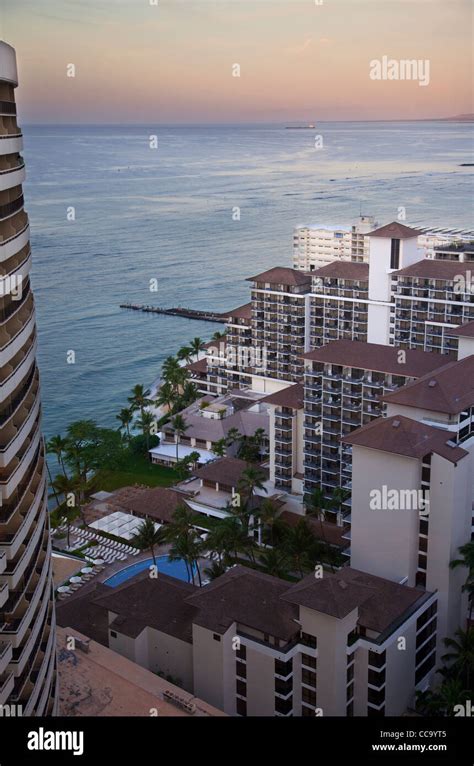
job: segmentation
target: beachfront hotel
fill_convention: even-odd
[[[0,264],[2,291],[0,299],[0,493],[0,707],[4,715],[53,715],[57,707],[55,629],[51,564],[51,546],[47,511],[44,450],[41,432],[41,413],[38,369],[36,363],[36,334],[34,302],[29,277],[31,266],[28,217],[24,209],[22,186],[25,176],[21,131],[17,123],[14,90],[18,84],[15,51],[8,45],[0,41]]]
[[[182,449],[202,452],[202,461],[191,470],[191,476],[170,489],[119,491],[106,502],[163,524],[172,520],[173,509],[183,504],[196,513],[196,527],[203,540],[207,533],[206,518],[226,519],[247,465],[229,448],[225,457],[206,459],[215,442],[225,438],[229,424],[248,434],[259,424],[268,436],[268,458],[263,457],[263,486],[255,492],[255,506],[270,499],[283,521],[293,527],[306,513],[306,499],[317,488],[329,502],[340,486],[348,492],[338,503],[324,508],[319,521],[307,516],[308,532],[344,554],[345,563],[319,570],[293,583],[238,564],[202,587],[163,575],[153,580],[146,572],[114,582],[91,582],[59,604],[58,622],[146,669],[178,680],[180,688],[232,716],[397,716],[415,708],[417,692],[436,684],[445,640],[467,624],[466,568],[449,568],[459,549],[471,538],[473,527],[474,402],[474,321],[448,324],[454,347],[399,348],[392,330],[399,274],[429,261],[419,251],[416,231],[395,222],[371,232],[369,262],[328,264],[308,275],[278,266],[252,278],[252,303],[228,313],[233,330],[246,346],[270,341],[271,363],[264,370],[245,367],[240,378],[229,378],[227,394],[211,397],[205,383],[219,354],[211,347],[198,375],[206,396],[183,412],[190,425]],[[362,340],[336,321],[336,337],[315,343],[321,316],[310,309],[327,296],[323,289],[330,289],[329,300],[363,304],[366,329]],[[458,267],[466,263],[466,257],[430,259],[429,264]],[[171,431],[154,450],[174,452]],[[459,303],[447,280],[445,293],[450,309]],[[295,346],[281,337],[294,326]],[[472,295],[465,291],[460,302],[470,308]],[[225,383],[226,364],[220,364],[220,377]],[[261,531],[253,532],[256,543],[262,545]],[[424,295],[429,305],[440,296]]]
[[[293,268],[307,272],[313,272],[328,264],[333,264],[339,261],[360,263],[369,261],[370,241],[370,233],[378,227],[374,216],[360,216],[353,226],[341,225],[331,226],[323,224],[296,225],[293,232]],[[474,230],[448,228],[418,227],[418,246],[423,257],[438,258],[439,249],[459,248],[460,243],[467,243],[474,240]]]

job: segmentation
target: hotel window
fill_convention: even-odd
[[[242,697],[246,697],[247,691],[247,686],[245,682],[237,679],[236,682],[236,693]]]
[[[385,672],[385,668],[380,671],[374,671],[369,668],[368,673],[368,683],[373,686],[380,688],[385,683],[385,679],[386,675]]]
[[[275,662],[275,674],[285,677],[291,673],[293,669],[293,663],[292,658],[286,662],[281,661],[276,659]]]
[[[236,703],[236,711],[238,715],[245,717],[247,716],[247,703],[246,701],[239,698],[237,698]]]
[[[316,637],[311,635],[304,632],[301,632],[301,643],[306,646],[310,648],[316,649],[317,647],[317,639]]]
[[[244,661],[246,660],[246,647],[245,645],[241,645],[236,651],[236,658],[237,658]]]
[[[301,716],[304,717],[314,717],[315,713],[313,709],[304,705],[302,705],[301,712]]]
[[[240,661],[236,661],[236,675],[242,678],[246,678],[246,670],[247,668],[246,663]]]
[[[435,600],[428,609],[427,609],[418,617],[416,625],[417,632],[421,630],[426,623],[434,616],[436,615],[437,611],[437,603]]]
[[[373,705],[379,707],[385,700],[385,686],[379,690],[375,690],[371,688],[368,689],[368,702]]]
[[[352,663],[347,669],[346,677],[348,685],[353,679],[354,677],[354,671],[355,663]]]
[[[385,665],[386,661],[386,652],[384,651],[381,653],[377,653],[373,651],[369,650],[368,661],[369,665],[377,668],[381,668]]]
[[[275,701],[275,711],[282,714],[286,715],[292,711],[293,705],[292,696],[288,700],[284,700],[276,696]]]
[[[301,664],[308,667],[315,669],[316,669],[317,665],[317,660],[316,658],[309,655],[303,653],[301,657]]]
[[[390,269],[399,269],[400,240],[399,239],[391,239],[391,250]]]
[[[310,705],[314,708],[316,707],[316,692],[305,688],[303,688],[302,691],[302,701]]]
[[[348,703],[353,697],[354,695],[354,682],[352,682],[347,686],[346,693],[346,699]]]
[[[213,635],[213,639],[216,641],[220,642],[221,640],[221,636],[217,634],[214,633]]]
[[[346,713],[347,717],[353,717],[354,713],[354,703],[352,699],[347,706],[346,709]]]
[[[314,687],[316,686],[316,675],[317,674],[312,671],[303,669],[302,672],[301,677],[302,683],[303,683],[309,686]]]

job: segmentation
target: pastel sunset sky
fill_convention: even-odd
[[[472,111],[472,27],[473,5],[471,0],[323,0],[321,5],[312,0],[156,0],[103,0],[0,0],[0,37],[16,48],[21,83],[17,93],[23,123],[110,123],[169,124],[279,122],[366,119],[409,119],[450,116]],[[385,56],[396,59],[429,59],[431,80],[426,88],[409,81],[374,81],[369,78],[370,61]],[[76,66],[75,78],[65,76],[70,62]],[[242,76],[232,77],[232,65],[239,63]]]

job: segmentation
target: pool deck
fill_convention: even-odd
[[[143,551],[137,556],[131,556],[125,561],[118,561],[108,565],[95,577],[93,581],[103,582],[122,570],[139,562],[152,558],[149,550]],[[156,548],[155,553],[156,558],[167,555],[171,546],[167,544]],[[211,566],[208,558],[201,558],[198,563],[200,568],[202,578],[206,579],[203,573],[205,567]],[[196,578],[196,584],[198,584],[197,577]]]

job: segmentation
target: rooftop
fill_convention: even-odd
[[[186,599],[187,603],[197,608],[198,612],[195,619],[195,623],[217,633],[225,633],[234,622],[277,637],[285,641],[291,640],[299,630],[295,620],[297,614],[295,609],[279,600],[288,587],[288,582],[239,565],[233,567],[224,574]]]
[[[323,578],[315,578],[314,572],[283,593],[282,600],[342,619],[355,609],[359,609],[358,624],[369,629],[380,633],[386,630],[409,610],[419,601],[421,605],[431,594],[350,568],[345,566],[336,573],[325,572]]]
[[[165,487],[153,487],[155,488],[129,486],[116,490],[104,501],[97,502],[93,504],[107,513],[112,513],[116,511],[130,512],[140,516],[149,516],[161,521],[167,522],[171,520],[175,509],[182,501],[175,491]]]
[[[310,276],[303,272],[291,268],[283,267],[275,267],[252,277],[248,277],[246,281],[292,286],[303,285],[309,285],[310,281]]]
[[[250,320],[252,316],[252,304],[253,303],[249,302],[232,310],[228,312],[228,316],[232,319],[246,319]]]
[[[383,401],[391,403],[454,415],[474,405],[474,354],[457,361],[452,361],[425,375],[418,380],[382,397]]]
[[[451,335],[463,337],[474,338],[474,321],[472,321],[457,327],[454,331],[450,331]]]
[[[334,261],[312,272],[310,276],[322,279],[326,278],[339,279],[344,279],[356,281],[368,281],[369,275],[369,265],[365,263]]]
[[[343,339],[334,341],[305,354],[302,358],[318,362],[336,364],[342,366],[393,374],[408,377],[420,377],[441,366],[439,355],[419,350],[405,350],[403,358],[399,356],[400,352],[398,348],[381,344],[368,343]],[[400,358],[406,360],[401,363]]]
[[[188,426],[185,433],[186,439],[195,438],[204,441],[216,442],[226,437],[229,430],[236,428],[242,435],[252,436],[259,427],[268,433],[269,417],[267,409],[258,405],[264,397],[250,397],[234,392],[217,398],[205,397],[196,401],[180,412]],[[220,409],[224,411],[222,417],[217,418],[205,417],[206,411],[218,413]],[[163,425],[163,431],[168,435],[172,434],[171,424]],[[208,407],[204,409],[199,405],[204,401],[210,403]],[[162,442],[155,450],[158,454],[164,446]]]
[[[88,652],[77,649],[73,651],[67,648],[66,640],[69,635],[87,642],[88,636],[70,627],[63,628],[59,627],[57,631],[57,648],[60,696],[60,715],[69,717],[88,716],[149,716],[151,710],[157,709],[159,717],[178,716],[180,717],[226,715],[221,711],[112,650],[89,639]],[[173,704],[165,699],[169,692],[190,705],[189,712],[180,705]]]
[[[213,482],[218,482],[228,486],[237,487],[240,481],[243,472],[247,469],[249,465],[246,461],[233,457],[222,457],[198,469],[194,473],[195,476],[201,479]]]
[[[304,405],[304,387],[302,383],[298,383],[287,387],[264,398],[262,401],[271,405],[296,409],[303,409]]]
[[[469,453],[460,447],[450,444],[451,432],[422,423],[403,416],[396,415],[388,418],[379,417],[370,423],[355,430],[341,439],[342,443],[360,446],[419,459],[430,453],[435,453],[455,464]]]
[[[456,277],[462,276],[472,270],[472,262],[463,262],[431,259],[425,258],[397,271],[392,272],[392,276],[404,276],[451,281]]]
[[[392,222],[381,227],[369,233],[369,236],[374,237],[402,239],[409,239],[418,237],[420,233],[419,231],[404,225],[398,222]]]

